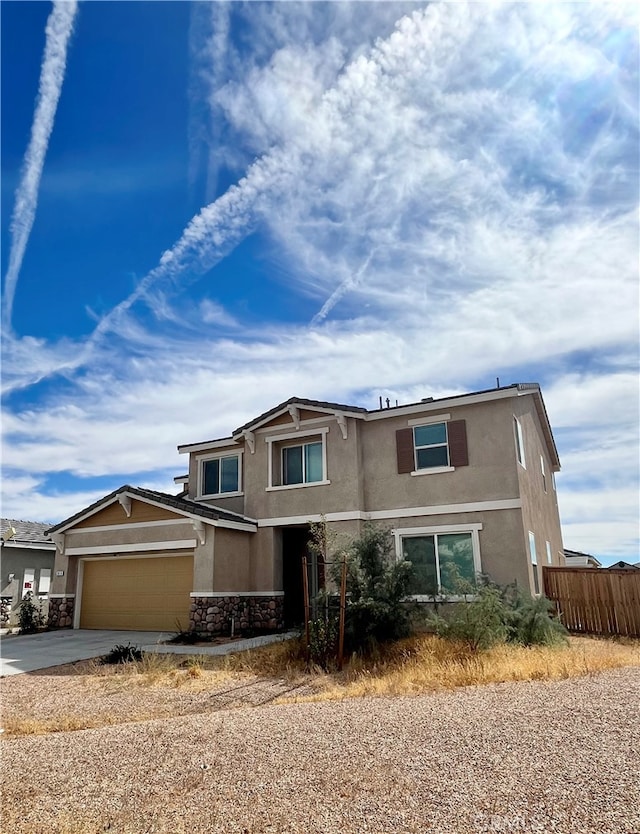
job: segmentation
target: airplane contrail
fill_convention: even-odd
[[[5,332],[10,332],[13,305],[17,281],[36,213],[38,193],[44,162],[65,75],[68,43],[72,32],[78,4],[75,0],[54,0],[53,7],[46,24],[46,39],[44,56],[41,68],[38,95],[33,120],[29,145],[25,154],[21,179],[16,190],[14,209],[10,227],[12,238],[8,267],[5,279],[2,319]]]

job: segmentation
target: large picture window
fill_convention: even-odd
[[[282,449],[282,470],[283,484],[288,485],[321,482],[323,478],[323,465],[322,442],[319,441],[292,446],[287,446]]]
[[[421,535],[403,535],[401,530],[397,532],[400,538],[402,557],[413,564],[413,591],[415,595],[431,597],[443,595],[452,596],[460,596],[471,586],[475,586],[478,569],[476,555],[474,551],[474,536],[472,531],[458,532],[437,532]]]
[[[202,497],[214,496],[240,492],[240,468],[238,455],[232,455],[208,459],[201,461],[201,487],[200,492]]]

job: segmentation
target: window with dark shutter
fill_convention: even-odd
[[[448,422],[448,435],[449,447],[450,465],[454,467],[465,466],[469,465],[466,429],[466,420],[457,420]]]
[[[413,430],[410,428],[405,428],[396,431],[397,459],[397,468],[399,474],[409,473],[414,470],[414,451]]]

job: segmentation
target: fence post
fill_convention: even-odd
[[[344,638],[346,607],[346,578],[347,572],[346,555],[343,555],[341,580],[340,597],[339,637],[338,654],[338,670],[341,671],[343,666]]]
[[[302,556],[303,576],[303,592],[304,602],[305,624],[305,636],[307,651],[309,650],[309,590],[308,581],[307,560],[306,556]]]

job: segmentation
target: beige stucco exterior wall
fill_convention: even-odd
[[[51,594],[72,594],[76,592],[78,563],[79,555],[69,555],[69,549],[82,548],[105,548],[104,557],[118,556],[117,545],[135,545],[136,549],[132,551],[126,550],[122,554],[134,559],[146,552],[160,554],[162,549],[145,550],[144,544],[160,542],[166,543],[197,539],[190,521],[171,513],[169,518],[160,520],[174,522],[169,524],[150,524],[140,527],[122,527],[122,529],[100,530],[93,530],[87,525],[72,528],[64,533],[64,553],[56,552],[53,580],[51,590]],[[210,559],[213,552],[213,537],[212,535],[209,554],[198,546],[195,550],[191,547],[182,550],[183,553],[195,553],[194,568],[204,559]],[[93,516],[95,522],[94,526],[102,526],[102,512]],[[98,550],[87,555],[94,557],[102,555]],[[55,575],[57,571],[64,571],[64,575],[60,577]],[[119,504],[118,509],[124,514]]]
[[[215,549],[213,557],[213,591],[220,592],[253,590],[251,586],[250,571],[251,538],[256,534],[222,528],[216,528],[215,533]]]
[[[538,567],[547,564],[546,542],[551,543],[552,565],[564,565],[562,537],[557,498],[552,475],[553,470],[532,396],[518,397],[513,402],[513,413],[519,420],[522,428],[525,458],[525,467],[517,464],[519,486],[523,501],[523,534],[525,539],[528,567],[532,590],[533,586],[532,570],[529,550],[529,530],[535,535]],[[543,483],[541,457],[544,461],[546,477],[546,492]],[[542,574],[540,570],[540,586],[542,589]]]
[[[514,509],[477,513],[461,513],[433,516],[417,516],[409,518],[394,519],[376,524],[401,534],[403,530],[424,527],[428,529],[435,527],[448,527],[459,525],[481,524],[482,528],[478,534],[480,552],[481,572],[500,585],[517,582],[520,587],[529,587],[529,579],[520,510]]]
[[[295,429],[292,422],[255,433],[255,454],[245,454],[245,512],[248,517],[259,519],[315,515],[359,509],[360,486],[357,477],[359,456],[357,419],[347,417],[347,438],[344,439],[336,420],[328,415],[327,420],[307,426],[302,422],[300,432],[317,431],[319,439],[321,429],[328,428],[326,435],[327,475],[330,484],[296,486],[291,488],[267,491],[269,445],[265,438],[294,433]],[[299,442],[312,442],[316,436],[302,435]]]
[[[409,427],[409,420],[419,419],[421,414],[412,414],[367,422],[364,426],[362,457],[365,487],[365,511],[509,499],[519,498],[519,484],[515,467],[515,454],[510,426],[511,414],[509,399],[462,407],[447,408],[439,411],[424,412],[429,419],[448,414],[451,420],[465,419],[466,423],[469,465],[457,468],[452,472],[420,474],[415,476],[397,473],[396,430]]]

